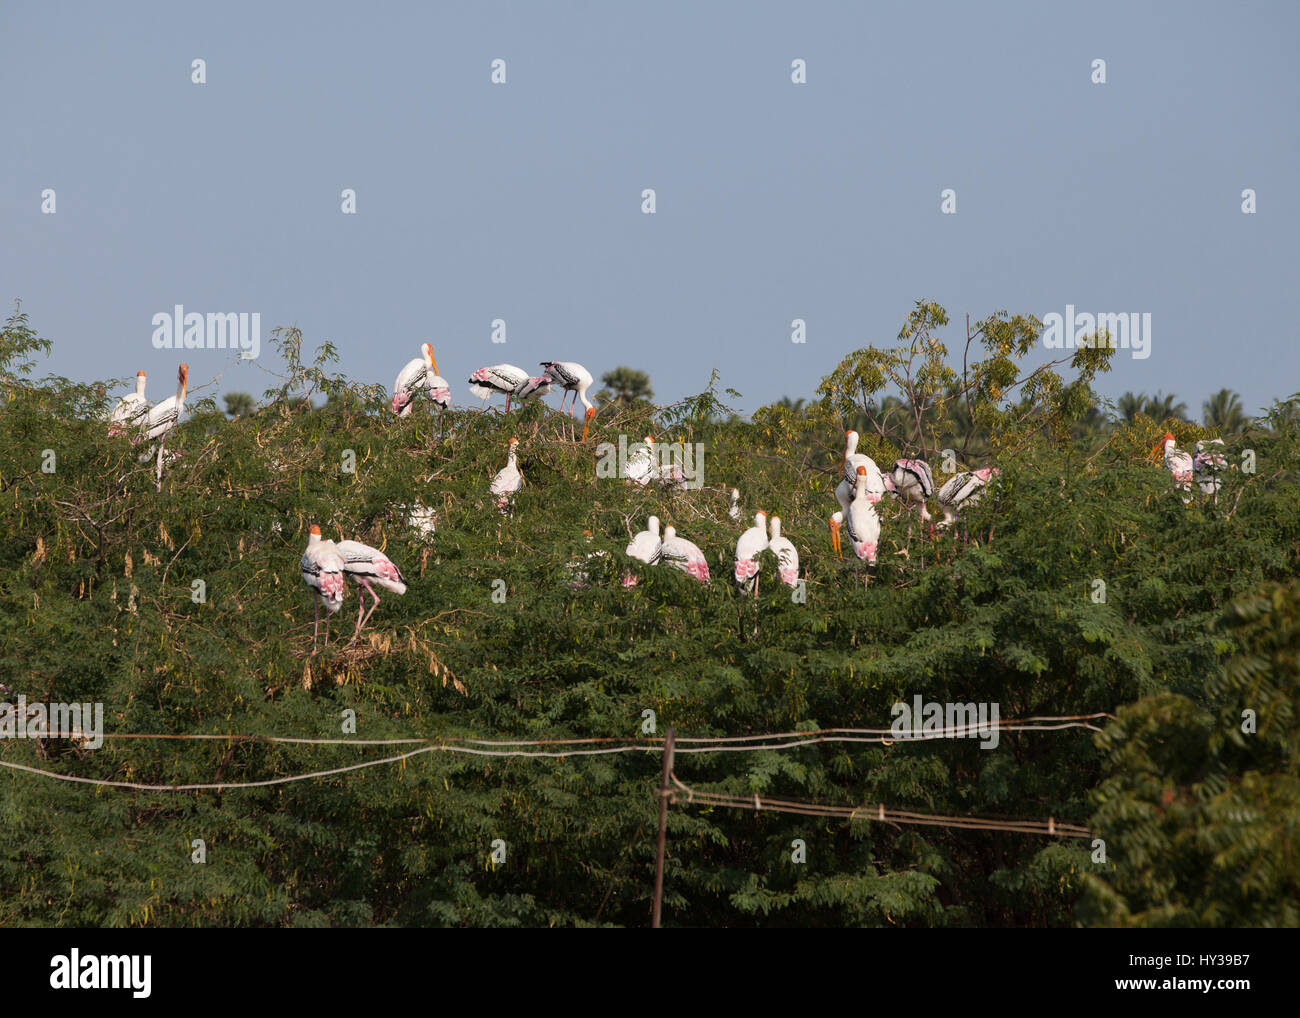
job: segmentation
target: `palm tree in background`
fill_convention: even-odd
[[[1218,429],[1221,435],[1236,435],[1244,431],[1248,423],[1239,395],[1224,387],[1203,403],[1203,422],[1206,427]]]
[[[1177,400],[1176,395],[1164,395],[1158,392],[1155,396],[1148,397],[1144,407],[1144,412],[1153,420],[1161,422],[1171,418],[1182,420],[1186,420],[1188,411],[1185,403]]]

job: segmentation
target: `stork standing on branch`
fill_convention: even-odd
[[[145,397],[146,373],[142,370],[137,373],[135,391],[126,395],[117,403],[110,416],[108,430],[109,435],[116,435],[139,430],[146,419],[150,409]]]
[[[361,631],[375,609],[380,603],[380,599],[371,585],[372,581],[382,588],[400,595],[404,594],[407,588],[400,570],[384,553],[366,544],[352,540],[342,540],[335,545],[335,549],[342,559],[344,571],[369,592],[374,601],[367,611],[359,592],[359,608],[356,628],[349,646],[355,643]]]
[[[320,526],[312,524],[307,547],[300,561],[300,568],[303,580],[312,589],[315,612],[313,634],[313,653],[315,652],[319,628],[320,606],[323,601],[327,608],[325,646],[328,646],[330,617],[340,609],[345,595],[344,574],[345,563],[334,542],[322,539]]]
[[[734,577],[737,587],[742,594],[752,592],[757,598],[760,567],[760,554],[769,547],[766,513],[759,511],[754,518],[754,526],[746,530],[740,537],[736,545],[734,565]]]

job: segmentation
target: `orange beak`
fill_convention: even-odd
[[[436,359],[433,352],[433,349],[430,345],[430,360],[432,364],[433,373],[436,375],[440,374],[436,363]]]
[[[595,408],[590,408],[585,412],[584,429],[580,439],[581,443],[586,441],[591,423],[594,419],[596,414]]]
[[[831,520],[830,527],[832,547],[837,557],[841,556],[840,525]]]

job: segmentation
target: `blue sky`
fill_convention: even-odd
[[[1078,310],[1152,313],[1151,357],[1118,356],[1100,391],[1173,391],[1193,409],[1221,385],[1240,390],[1250,411],[1300,388],[1295,322],[1300,168],[1300,4],[1276,3],[863,3],[55,4],[6,1],[0,8],[0,282],[6,309],[16,296],[55,349],[48,370],[82,379],[150,375],[150,398],[168,395],[180,355],[152,347],[152,315],[172,309],[261,312],[263,341],[274,325],[299,325],[309,341],[333,340],[350,376],[384,384],[429,340],[458,403],[476,402],[463,384],[472,368],[505,360],[535,372],[539,360],[579,360],[597,376],[621,363],[649,371],[660,403],[701,390],[715,366],[747,411],[784,395],[806,396],[850,349],[890,343],[916,299],[935,298],[953,315]],[[267,388],[268,377],[250,364],[229,368],[210,393]],[[195,385],[209,381],[230,361],[225,351],[187,351]],[[942,189],[956,189],[957,215],[940,214]],[[342,189],[357,190],[357,215],[341,214]],[[791,319],[807,321],[807,343],[790,343]],[[657,214],[641,214],[642,189],[656,189]],[[807,61],[807,85],[790,82],[793,59]],[[1256,189],[1257,214],[1241,213],[1242,189]],[[507,320],[507,343],[489,341],[494,318]],[[490,83],[493,59],[506,60],[507,84]],[[1090,82],[1093,59],[1106,59],[1107,84]],[[56,189],[57,213],[41,214],[43,189]],[[193,59],[206,60],[207,84],[191,83]]]

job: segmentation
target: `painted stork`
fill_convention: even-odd
[[[494,476],[489,489],[498,509],[503,515],[511,512],[516,495],[523,485],[523,478],[517,464],[517,438],[510,438],[508,445],[507,464]]]
[[[142,370],[137,372],[135,391],[121,398],[110,415],[108,430],[109,435],[123,434],[128,431],[138,431],[148,415],[150,409],[145,397],[146,373]]]
[[[561,401],[560,409],[563,413],[565,400],[572,394],[573,399],[570,405],[571,416],[579,400],[584,406],[584,429],[580,441],[586,441],[589,428],[596,415],[596,409],[586,395],[594,381],[593,377],[584,366],[576,362],[539,362],[544,370],[544,375],[566,392]]]
[[[356,629],[349,646],[354,643],[375,609],[380,603],[380,599],[371,585],[372,582],[382,588],[400,595],[404,594],[407,588],[400,570],[384,553],[363,543],[352,540],[342,540],[335,545],[335,549],[342,559],[344,571],[369,592],[374,601],[367,611],[359,593],[359,609]]]
[[[413,359],[406,364],[399,373],[394,384],[392,404],[392,411],[400,417],[408,417],[412,411],[415,397],[422,391],[436,404],[444,409],[450,407],[450,393],[448,383],[439,375],[431,344],[425,342],[421,347],[421,357]]]
[[[734,522],[739,523],[741,519],[741,514],[739,502],[740,500],[738,489],[732,488],[730,494],[730,504],[728,512],[728,517]]]
[[[1184,504],[1191,501],[1190,495],[1195,469],[1193,457],[1183,450],[1177,448],[1175,435],[1166,431],[1161,441],[1153,450],[1153,454],[1159,454],[1163,449],[1163,460],[1166,468],[1172,476],[1176,487],[1184,493],[1183,498]]]
[[[760,568],[760,554],[769,547],[766,513],[759,511],[754,518],[754,526],[742,533],[736,545],[734,567],[734,578],[737,586],[741,593],[753,592],[754,596],[758,596],[758,580]]]
[[[176,426],[184,409],[188,383],[188,366],[182,362],[178,371],[178,384],[176,394],[165,399],[150,409],[144,423],[143,440],[165,439],[166,434]]]
[[[639,445],[632,454],[628,457],[625,469],[625,474],[627,480],[643,486],[657,476],[654,447],[654,439],[648,435],[643,438],[643,445]]]
[[[939,527],[949,527],[956,521],[959,510],[967,506],[976,504],[982,497],[989,481],[1000,474],[999,468],[982,468],[974,471],[958,473],[948,480],[938,491],[935,496],[944,518]]]
[[[156,476],[157,488],[161,492],[161,479],[164,461],[170,462],[178,458],[179,454],[165,455],[166,436],[177,424],[184,409],[188,383],[188,365],[182,362],[178,371],[178,384],[176,394],[160,402],[149,411],[142,426],[142,432],[132,442],[159,440],[156,455]],[[141,462],[146,462],[150,456],[146,454],[139,458]]]
[[[344,574],[345,563],[334,542],[322,539],[320,526],[312,524],[307,548],[301,559],[300,568],[304,582],[312,589],[315,611],[313,634],[313,652],[315,652],[319,626],[320,604],[324,603],[327,608],[325,646],[328,646],[330,617],[340,609],[345,595]]]
[[[707,583],[711,580],[708,563],[701,549],[692,542],[677,536],[675,529],[671,525],[665,528],[658,555],[652,564],[663,563],[687,573],[702,583]]]
[[[799,562],[798,553],[792,542],[781,534],[781,521],[779,517],[774,516],[769,520],[770,536],[768,544],[769,550],[775,554],[778,564],[778,571],[781,581],[792,588],[798,585]]]
[[[867,481],[865,492],[868,499],[873,506],[880,501],[887,489],[886,483],[877,465],[871,457],[856,452],[860,434],[853,430],[848,430],[845,435],[845,447],[842,456],[841,467],[843,476],[835,491],[835,495],[847,519],[849,508],[849,502],[855,497],[857,469],[860,465],[866,469]]]
[[[469,391],[482,400],[486,400],[494,393],[504,394],[507,398],[505,409],[509,409],[511,398],[519,393],[530,381],[528,374],[522,369],[510,364],[503,363],[474,370],[469,379]]]
[[[659,557],[661,542],[659,519],[653,515],[648,518],[647,529],[637,533],[627,545],[625,552],[629,557],[650,565]],[[625,572],[622,583],[626,587],[636,586],[638,578],[629,572]]]
[[[854,495],[844,518],[850,542],[856,556],[870,565],[875,565],[880,533],[880,521],[868,494],[868,473],[866,465],[858,465]]]
[[[890,489],[897,499],[909,508],[916,507],[923,522],[929,522],[932,518],[926,507],[927,501],[935,496],[935,485],[930,467],[924,460],[914,459],[897,459],[889,477]]]
[[[1211,447],[1217,446],[1221,450],[1224,446],[1223,440],[1217,438],[1197,441],[1193,465],[1196,481],[1202,493],[1212,496],[1217,504],[1217,495],[1222,486],[1222,474],[1227,468],[1226,458],[1218,451]]]
[[[837,558],[842,555],[841,531],[844,519],[844,515],[842,511],[836,511],[829,519],[829,526],[831,537],[832,548],[835,553]]]

